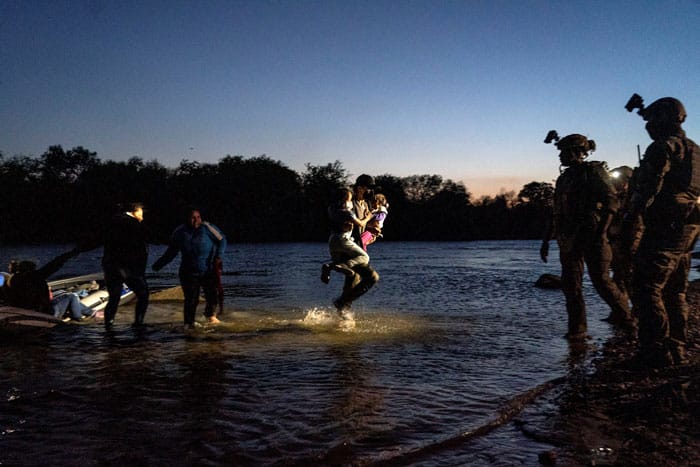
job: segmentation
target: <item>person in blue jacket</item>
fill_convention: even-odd
[[[202,221],[201,213],[198,208],[190,208],[187,212],[187,221],[174,230],[168,247],[161,257],[156,260],[152,267],[154,271],[159,271],[180,253],[181,257],[179,276],[185,299],[184,306],[184,323],[187,328],[194,328],[196,311],[199,300],[200,290],[203,290],[206,303],[204,314],[209,324],[215,324],[220,322],[216,315],[217,293],[217,275],[216,271],[221,265],[221,260],[227,245],[226,237],[219,228],[210,223]]]

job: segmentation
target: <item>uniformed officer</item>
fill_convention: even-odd
[[[634,261],[633,284],[633,302],[639,317],[639,361],[649,367],[661,367],[685,361],[686,331],[688,308],[686,300],[690,255],[700,230],[700,214],[697,203],[700,192],[700,149],[685,133],[681,126],[686,117],[685,108],[679,100],[671,97],[660,98],[644,109],[642,100],[636,93],[630,103],[636,98],[636,105],[627,104],[626,109],[640,108],[639,113],[646,122],[646,129],[653,142],[648,146],[638,169],[638,176],[632,190],[628,220],[633,221],[641,216],[645,229]]]
[[[560,139],[555,132],[550,132],[546,141],[556,140],[561,165],[566,168],[557,179],[555,187],[553,215],[540,251],[542,260],[546,262],[549,248],[548,241],[555,237],[559,246],[562,271],[562,289],[565,295],[568,318],[568,330],[566,337],[572,341],[586,338],[587,326],[585,304],[583,297],[582,282],[585,262],[591,280],[597,292],[611,308],[611,320],[616,324],[629,329],[634,327],[627,296],[612,280],[609,273],[612,256],[611,248],[607,236],[607,230],[618,207],[617,197],[604,162],[594,161],[585,161],[591,151],[595,150],[595,142],[579,134],[572,134]]]

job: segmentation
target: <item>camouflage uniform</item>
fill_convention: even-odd
[[[683,116],[673,129],[654,133],[652,110],[656,104],[670,98],[663,98],[648,107],[645,119],[650,120],[646,127],[654,141],[646,150],[639,167],[639,177],[634,187],[631,202],[631,214],[633,218],[641,214],[643,218],[645,229],[634,263],[633,284],[634,292],[633,301],[639,317],[639,354],[646,364],[653,366],[661,366],[684,361],[687,330],[688,305],[686,301],[687,282],[690,265],[690,256],[700,229],[700,215],[698,211],[697,199],[700,194],[700,148],[686,136],[680,125],[686,116],[683,108]]]
[[[615,321],[622,324],[632,322],[627,295],[618,288],[609,275],[612,253],[611,246],[605,234],[610,217],[618,210],[618,201],[604,162],[586,162],[581,160],[573,160],[556,181],[554,199],[552,224],[549,235],[553,234],[559,246],[562,271],[562,289],[565,296],[568,319],[568,338],[583,338],[587,331],[586,311],[583,296],[582,282],[585,262],[591,280],[597,292],[610,307]],[[575,145],[589,150],[589,142],[583,135],[569,135],[556,144],[562,151]],[[561,164],[566,165],[563,159]]]

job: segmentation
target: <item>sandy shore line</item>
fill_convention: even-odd
[[[599,357],[593,361],[593,371],[585,374],[572,373],[561,391],[552,396],[559,411],[550,417],[543,433],[540,429],[538,437],[547,437],[558,448],[540,455],[540,462],[546,465],[686,466],[700,466],[700,280],[689,284],[688,299],[690,306],[688,346],[689,363],[660,370],[643,370],[631,368],[628,362],[634,356],[637,340],[620,332],[605,343]]]

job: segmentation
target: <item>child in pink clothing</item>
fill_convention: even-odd
[[[383,194],[377,193],[374,197],[372,205],[372,217],[368,222],[364,231],[361,235],[362,248],[366,251],[368,245],[375,242],[377,238],[382,236],[381,232],[385,220],[388,215],[388,207],[389,205],[386,198]]]

